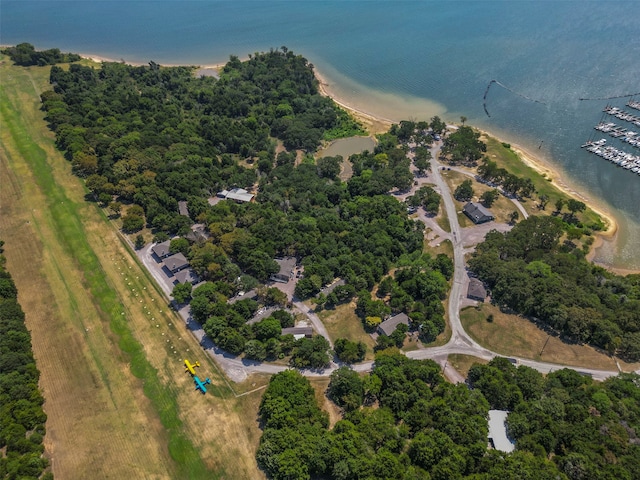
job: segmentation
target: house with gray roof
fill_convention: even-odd
[[[187,201],[179,201],[178,204],[180,216],[181,215],[189,217],[189,213]]]
[[[161,260],[171,255],[169,249],[170,245],[170,241],[169,240],[159,243],[153,246],[151,250],[158,260]]]
[[[272,274],[269,280],[281,283],[288,283],[293,276],[293,272],[297,262],[295,257],[286,257],[284,258],[276,258],[275,261],[279,266],[279,270],[278,273]]]
[[[178,272],[188,267],[189,263],[185,256],[181,253],[177,253],[173,255],[164,259],[164,264],[169,270],[169,271],[175,275]]]
[[[291,327],[287,328],[283,328],[280,335],[292,334],[296,340],[303,338],[311,338],[313,334],[313,330],[312,327]]]
[[[489,210],[479,203],[473,202],[468,202],[463,208],[463,212],[476,224],[480,224],[488,222],[494,220],[494,216]]]
[[[233,200],[239,203],[249,202],[253,201],[255,195],[250,193],[246,189],[238,188],[234,188],[230,190],[223,190],[216,195],[220,198]]]
[[[389,336],[393,333],[400,324],[404,324],[409,326],[409,317],[405,313],[401,313],[386,320],[379,324],[377,329],[379,334],[383,334]]]
[[[174,284],[190,283],[194,285],[199,282],[199,278],[197,274],[190,268],[186,268],[175,273]]]
[[[478,278],[473,277],[469,278],[469,282],[467,294],[467,298],[479,301],[484,302],[485,298],[486,298],[487,294],[486,290],[482,282]]]

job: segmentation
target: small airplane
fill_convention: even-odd
[[[185,368],[185,372],[189,372],[193,377],[196,374],[195,369],[195,367],[199,367],[200,365],[198,361],[197,361],[193,364],[190,363],[188,359],[185,359],[184,362]]]
[[[210,384],[211,382],[209,378],[208,379],[207,377],[205,381],[200,380],[198,376],[194,376],[195,389],[200,391],[204,394],[205,394],[207,390],[206,388],[206,384]]]

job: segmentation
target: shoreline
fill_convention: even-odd
[[[331,91],[331,85],[323,75],[318,70],[314,65],[314,74],[319,84],[318,90],[321,95],[332,99],[333,101],[352,115],[366,127],[372,127],[368,129],[371,137],[375,137],[376,134],[386,132],[395,122],[393,120],[379,116],[351,104]]]
[[[640,270],[630,270],[619,268],[609,264],[594,261],[597,252],[606,242],[615,238],[618,230],[618,224],[615,218],[601,205],[572,188],[563,178],[558,170],[523,146],[516,143],[510,142],[513,150],[524,164],[551,179],[554,186],[564,193],[582,201],[603,220],[606,226],[606,230],[594,233],[594,243],[586,257],[588,261],[605,268],[610,271],[623,275],[634,273],[640,273]],[[334,102],[354,116],[368,130],[371,137],[375,139],[375,135],[386,132],[396,121],[371,112],[365,107],[355,105],[332,90],[332,85],[314,65],[314,74],[319,84],[319,94],[331,98]],[[136,66],[143,66],[147,63],[129,62],[122,59],[117,60],[97,55],[80,53],[81,57],[97,63],[108,62],[123,62]],[[205,71],[204,75],[217,75],[218,71],[226,65],[227,61],[221,63],[206,65],[193,65],[201,71]],[[478,129],[482,134],[490,136],[500,141],[500,138],[486,131]],[[184,66],[177,64],[160,64],[167,67]],[[246,61],[248,57],[240,60]]]
[[[554,187],[560,191],[574,198],[584,201],[588,208],[596,213],[602,220],[606,226],[605,230],[593,233],[594,242],[586,258],[589,262],[602,267],[614,273],[621,275],[640,273],[640,269],[638,270],[619,268],[607,263],[594,261],[598,251],[605,243],[614,239],[618,231],[618,222],[602,205],[578,191],[566,182],[558,170],[523,146],[519,144],[510,142],[513,150],[522,163],[550,179]],[[370,132],[371,137],[388,130],[395,121],[372,113],[365,108],[355,105],[331,91],[331,85],[322,74],[314,66],[314,72],[319,84],[319,92],[323,95],[328,97],[351,114],[366,127],[375,126]],[[499,137],[484,130],[474,127],[484,135],[502,141]]]

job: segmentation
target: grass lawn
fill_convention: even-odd
[[[463,376],[467,378],[470,368],[476,363],[483,364],[487,364],[488,361],[474,356],[462,354],[452,354],[448,356],[448,361],[450,365],[454,368]]]
[[[493,188],[479,182],[472,177],[456,171],[452,171],[443,172],[443,176],[449,187],[452,192],[465,180],[471,180],[474,193],[474,195],[471,201],[480,202],[480,198],[484,192],[493,190]],[[490,208],[496,222],[503,223],[508,223],[510,214],[517,208],[511,200],[501,194],[495,201]],[[467,202],[460,202],[454,199],[458,220],[462,228],[470,227],[474,226],[473,222],[461,211]]]
[[[199,346],[176,317],[124,241],[99,208],[84,201],[85,190],[82,182],[70,174],[70,165],[54,147],[53,136],[46,127],[40,107],[39,93],[48,87],[48,67],[17,68],[2,57],[0,96],[0,163],[2,178],[0,228],[9,268],[15,279],[30,329],[46,401],[45,410],[48,416],[45,454],[51,459],[53,474],[59,478],[90,478],[98,476],[119,478],[262,478],[254,459],[259,433],[254,413],[234,411],[247,400],[237,400],[212,362],[207,361]],[[203,365],[202,372],[212,379],[210,394],[197,396],[182,368],[182,358],[197,356]]]
[[[607,370],[616,370],[616,364],[613,358],[601,352],[590,346],[564,343],[559,337],[551,336],[526,319],[518,316],[503,313],[497,307],[483,303],[479,309],[468,307],[462,310],[460,317],[465,330],[480,344],[502,355],[514,356],[553,363]],[[622,371],[632,371],[638,368],[638,364],[629,364],[619,361]],[[491,313],[495,318],[490,324],[486,319]]]
[[[555,210],[555,204],[558,199],[568,200],[571,196],[563,192],[553,184],[553,180],[550,175],[541,173],[524,163],[515,151],[509,148],[507,148],[495,138],[483,135],[481,139],[487,144],[487,156],[492,160],[496,162],[498,166],[504,168],[511,173],[520,177],[530,178],[534,184],[537,192],[532,199],[525,199],[521,202],[528,213],[534,215],[546,212],[538,209],[538,198],[542,195],[546,195],[549,200],[545,211],[549,213]],[[596,223],[600,221],[600,217],[593,211],[587,208],[587,210],[577,215],[578,219],[582,222],[586,224]]]
[[[453,260],[454,253],[453,252],[453,246],[450,240],[445,240],[441,242],[438,246],[433,247],[429,246],[429,242],[425,240],[424,245],[424,251],[434,257],[441,253],[446,255]]]
[[[445,207],[441,203],[438,214],[436,217],[436,223],[446,232],[451,232],[451,229],[450,224],[448,218],[446,215]]]
[[[361,321],[355,313],[355,302],[339,305],[331,310],[324,310],[318,313],[318,317],[322,320],[330,336],[334,341],[339,338],[346,338],[352,341],[363,341],[367,347],[367,352],[365,360],[374,360],[373,349],[375,343],[369,334],[365,331]]]

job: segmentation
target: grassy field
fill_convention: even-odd
[[[467,378],[470,369],[475,363],[484,364],[489,363],[485,360],[474,356],[461,354],[450,354],[447,360],[451,366],[457,370],[461,375]]]
[[[473,306],[462,310],[460,315],[462,323],[466,331],[480,344],[502,355],[514,356],[553,363],[607,370],[616,370],[616,363],[614,359],[590,346],[564,343],[559,337],[551,336],[526,319],[515,315],[509,315],[501,312],[497,307],[483,303],[478,310]],[[628,364],[618,360],[623,371],[629,372],[638,368],[640,364]],[[494,317],[493,322],[489,323],[486,319],[492,313]]]
[[[374,360],[373,349],[375,342],[371,337],[364,329],[362,322],[355,313],[355,302],[339,305],[330,310],[324,310],[318,313],[318,317],[322,320],[330,336],[334,341],[339,338],[346,338],[352,341],[363,341],[367,346],[367,354],[364,360]]]
[[[568,200],[571,196],[561,191],[553,182],[552,174],[541,173],[524,163],[517,153],[510,148],[506,148],[503,144],[494,138],[484,135],[480,138],[487,144],[487,156],[492,160],[496,162],[498,166],[504,168],[511,173],[521,177],[530,178],[534,184],[537,192],[532,199],[523,199],[521,202],[528,213],[535,215],[542,213],[538,208],[538,198],[542,195],[546,195],[549,199],[545,212],[552,212],[555,208],[555,204],[558,199]],[[577,215],[578,219],[586,224],[597,222],[601,219],[594,211],[587,209],[586,211]]]
[[[471,180],[474,193],[474,197],[471,200],[475,202],[480,202],[480,198],[483,193],[494,188],[478,182],[472,177],[453,170],[451,171],[441,172],[452,193],[464,180]],[[508,223],[510,214],[517,209],[513,202],[501,194],[492,205],[490,209],[495,218],[495,221],[501,223]],[[460,202],[454,199],[459,223],[462,228],[470,227],[474,225],[472,221],[461,211],[467,202]]]
[[[83,183],[70,174],[70,166],[54,148],[53,137],[44,124],[38,94],[47,87],[48,68],[31,67],[27,69],[12,67],[5,58],[0,59],[0,124],[0,164],[3,186],[0,190],[0,237],[4,240],[8,266],[15,279],[31,332],[46,402],[47,424],[46,451],[56,478],[263,478],[253,458],[260,433],[256,420],[260,391],[236,398],[213,362],[207,361],[196,340],[186,330],[177,316],[167,309],[165,301],[122,238],[96,206],[85,203]],[[212,378],[211,392],[204,397],[193,390],[192,383],[181,367],[183,357],[202,362],[201,374]]]

